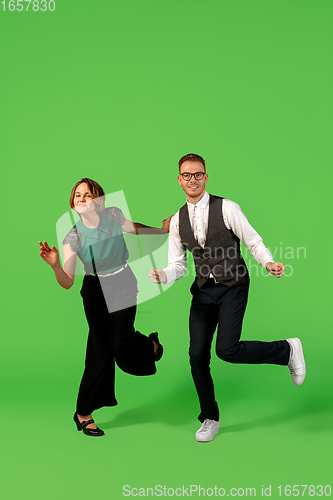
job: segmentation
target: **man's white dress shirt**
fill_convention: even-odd
[[[274,262],[273,258],[271,254],[264,244],[262,239],[250,224],[237,203],[227,199],[223,199],[221,215],[227,228],[232,230],[260,265],[265,266],[267,262]],[[168,266],[163,269],[167,277],[167,285],[184,276],[186,269],[186,248],[182,245],[179,233],[179,211],[171,218],[169,238]],[[201,200],[195,205],[187,202],[190,223],[193,230],[195,238],[204,249],[208,226],[209,206],[209,195],[206,191]]]

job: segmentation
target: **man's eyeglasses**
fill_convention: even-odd
[[[184,181],[189,181],[192,179],[192,175],[198,181],[202,180],[205,174],[204,172],[200,172],[192,173],[185,172],[180,174],[183,178]]]

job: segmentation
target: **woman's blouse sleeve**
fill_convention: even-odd
[[[75,225],[69,232],[66,236],[63,241],[63,245],[65,244],[69,244],[73,252],[78,253],[80,246],[80,235],[78,230]]]
[[[117,220],[115,221],[119,222],[122,226],[125,221],[125,217],[120,209],[116,207],[109,207],[105,209],[108,216],[108,218],[112,220]]]

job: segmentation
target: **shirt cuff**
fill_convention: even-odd
[[[171,284],[177,280],[177,277],[176,272],[174,268],[167,268],[169,267],[163,269],[163,271],[165,272],[167,279],[167,283],[165,284]]]

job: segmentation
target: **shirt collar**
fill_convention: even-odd
[[[192,204],[187,201],[187,205],[190,210],[194,210],[194,207],[196,207],[200,209],[204,208],[208,203],[209,201],[209,194],[206,190],[204,195],[196,205]]]
[[[86,236],[87,236],[94,239],[99,239],[99,230],[100,230],[105,233],[107,233],[108,232],[109,224],[108,225],[109,219],[105,211],[103,211],[100,215],[100,220],[99,224],[96,228],[92,228],[86,227],[83,223],[81,219],[80,219],[76,222],[76,226],[78,230]]]
[[[100,215],[100,223],[98,227],[98,229],[102,230],[103,232],[107,233],[110,226],[110,220],[106,212],[106,210],[104,210]]]

